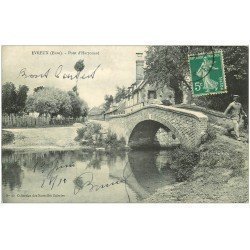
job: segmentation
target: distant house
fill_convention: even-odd
[[[103,107],[103,105],[102,105],[98,107],[93,107],[93,108],[89,110],[88,115],[88,119],[93,120],[104,120],[104,116],[105,110]]]
[[[144,77],[144,61],[142,58],[143,53],[136,53],[137,57],[136,64],[136,80],[128,89],[128,93],[125,99],[120,102],[121,103],[111,105],[111,108],[105,112],[105,115],[114,115],[124,113],[128,113],[136,110],[146,105],[150,104],[154,104],[171,105],[175,104],[174,91],[170,88],[166,84],[164,88],[158,88],[156,83],[150,85]]]
[[[108,111],[105,112],[105,115],[112,115],[125,114],[126,104],[126,100],[122,100],[118,103],[113,103]]]

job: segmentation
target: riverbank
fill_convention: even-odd
[[[80,150],[78,149],[89,151],[109,151],[109,149],[96,145],[85,145],[80,141],[75,139],[80,135],[76,132],[80,129],[88,127],[89,128],[93,121],[88,122],[83,124],[77,123],[72,126],[68,127],[54,127],[32,128],[19,128],[3,129],[2,135],[6,138],[3,141],[2,150],[31,151],[67,151]],[[102,129],[101,133],[106,134],[109,128],[108,123],[104,121],[98,122],[100,121],[94,123],[100,124]],[[8,132],[8,136],[6,135]],[[127,148],[124,149],[127,150]]]
[[[77,135],[77,129],[83,126],[80,123],[75,126],[67,127],[55,127],[41,128],[7,129],[2,130],[8,131],[14,134],[14,138],[13,142],[8,144],[2,145],[2,149],[25,150],[42,150],[46,149],[51,150],[75,150],[81,148],[77,142],[74,140]]]
[[[244,142],[240,142],[223,134],[216,133],[216,138],[208,141],[201,145],[199,149],[200,157],[200,162],[196,165],[192,174],[187,181],[158,189],[155,193],[142,202],[175,203],[245,203],[249,202],[249,189],[248,185],[249,181],[248,154],[248,143]]]

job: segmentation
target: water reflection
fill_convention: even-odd
[[[2,175],[2,181],[4,186],[9,185],[10,190],[14,190],[16,188],[20,188],[22,184],[23,174],[23,172],[20,165],[19,166],[18,162],[14,162],[12,163],[7,163],[3,164]]]
[[[76,202],[137,202],[154,192],[157,188],[175,183],[178,179],[179,172],[173,159],[171,151],[135,151],[114,153],[98,152],[86,152],[78,150],[76,151],[21,152],[16,151],[2,151],[2,158],[3,188],[3,199],[7,202]],[[22,195],[28,195],[25,199],[19,197]]]
[[[171,151],[155,151],[150,150],[146,151],[132,151],[128,154],[129,164],[130,162],[130,167],[137,181],[141,187],[148,192],[152,193],[158,188],[163,186],[167,184],[172,184],[176,182],[175,171],[171,167],[172,164]]]

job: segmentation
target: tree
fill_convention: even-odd
[[[248,47],[244,46],[223,46],[219,47],[213,47],[212,50],[218,50],[218,49],[223,51],[224,64],[224,68],[226,77],[227,89],[227,93],[223,94],[215,95],[204,96],[196,98],[195,102],[200,105],[220,111],[224,111],[230,102],[232,102],[232,96],[235,94],[240,95],[240,100],[243,105],[244,110],[248,111]]]
[[[85,68],[84,61],[85,60],[79,60],[79,62],[78,60],[74,66],[74,69],[78,72],[80,72]]]
[[[66,117],[70,116],[72,109],[70,96],[65,92],[59,89],[54,88],[50,87],[46,87],[36,92],[34,92],[32,96],[29,96],[26,102],[26,107],[27,111],[32,112],[38,112],[40,116],[44,114],[46,115],[50,114],[52,117],[58,115],[58,114],[63,116]]]
[[[196,103],[204,106],[222,111],[229,103],[233,94],[240,94],[243,105],[247,109],[248,101],[247,103],[248,95],[247,97],[248,89],[248,48],[243,46],[225,46],[221,47],[211,46],[149,46],[146,58],[146,62],[145,77],[150,84],[156,84],[159,88],[166,85],[172,88],[175,92],[175,98],[177,103],[181,103],[182,99],[183,89],[185,88],[191,92],[191,84],[189,75],[188,54],[208,53],[212,53],[217,50],[222,50],[224,57],[224,66],[228,90],[228,94],[213,95],[201,97],[195,97],[194,100]]]
[[[75,118],[77,117],[84,116],[84,117],[87,116],[88,111],[88,107],[87,103],[83,100],[78,97],[73,91],[69,91],[68,94],[69,95],[72,109],[71,112],[71,116]]]
[[[81,72],[85,67],[84,60],[79,60],[75,63],[74,68],[77,72],[77,80]],[[77,96],[79,95],[77,85],[77,81],[76,84],[73,88],[74,93],[75,92]]]
[[[17,91],[16,88],[14,84],[10,82],[8,82],[4,84],[2,88],[2,109],[3,113],[10,114],[16,114],[24,111],[25,107],[26,99],[27,99],[27,95],[29,88],[25,85],[20,85]]]
[[[24,111],[26,103],[28,93],[29,89],[26,85],[20,85],[17,93],[16,106],[16,112],[20,112]]]
[[[16,111],[16,99],[17,97],[16,88],[14,84],[10,82],[6,82],[8,83],[3,84],[2,89],[2,112],[8,114],[15,113]]]
[[[107,111],[110,107],[114,100],[113,96],[111,95],[105,95],[104,100],[105,100],[104,107],[105,111]]]
[[[155,84],[157,88],[161,88],[166,85],[174,90],[176,103],[182,102],[184,88],[191,91],[191,84],[190,79],[186,78],[189,74],[188,55],[190,53],[206,52],[211,51],[210,48],[212,47],[202,46],[198,46],[194,47],[190,46],[149,46],[146,57],[146,62],[145,77],[150,84]]]
[[[126,98],[127,92],[127,88],[124,86],[121,87],[117,86],[116,89],[116,94],[114,99],[116,103],[117,103]]]

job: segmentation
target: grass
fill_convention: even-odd
[[[249,198],[248,175],[248,143],[239,142],[229,137],[219,133],[214,133],[210,126],[208,140],[202,144],[196,152],[192,152],[187,155],[179,155],[178,159],[182,164],[180,168],[181,177],[183,182],[159,189],[156,193],[146,199],[145,202],[181,202],[185,203],[194,202],[194,203],[201,202],[212,203],[216,202],[239,203],[243,203],[248,202]],[[197,154],[197,161],[192,160],[195,154]],[[186,169],[186,175],[184,170]]]

